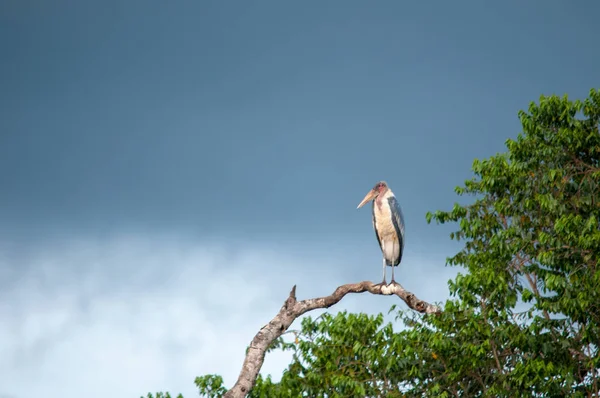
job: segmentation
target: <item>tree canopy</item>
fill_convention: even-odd
[[[455,204],[451,210],[427,213],[428,222],[455,223],[456,229],[449,237],[464,243],[462,250],[447,260],[447,265],[461,267],[461,272],[448,282],[450,294],[441,314],[420,314],[392,309],[407,327],[397,332],[379,315],[343,313],[304,319],[294,342],[278,341],[271,349],[292,350],[293,359],[278,382],[260,376],[248,397],[368,397],[467,396],[480,397],[559,396],[587,397],[600,392],[600,273],[598,269],[600,254],[600,135],[600,92],[593,89],[586,100],[570,101],[567,96],[543,96],[526,111],[518,112],[523,129],[516,139],[506,141],[507,152],[473,162],[473,177],[456,189],[456,194],[473,196],[472,203],[465,205]],[[206,375],[195,379],[202,397],[220,397],[227,391],[218,375]]]

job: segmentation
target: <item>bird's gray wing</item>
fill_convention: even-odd
[[[392,215],[392,221],[398,237],[400,241],[400,260],[401,260],[404,248],[405,238],[405,228],[404,217],[400,206],[397,200],[394,196],[390,196],[388,199]]]

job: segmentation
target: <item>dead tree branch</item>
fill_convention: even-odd
[[[339,286],[331,295],[307,300],[297,301],[296,296],[296,286],[293,287],[288,297],[277,315],[266,325],[262,327],[253,339],[248,350],[238,379],[233,387],[225,394],[223,398],[244,398],[253,387],[259,372],[263,364],[266,352],[271,343],[283,334],[298,317],[311,310],[328,308],[339,302],[347,293],[360,293],[367,292],[377,295],[397,295],[412,309],[421,313],[432,314],[437,314],[441,312],[440,308],[417,298],[414,294],[406,290],[397,283],[384,286],[367,281]]]

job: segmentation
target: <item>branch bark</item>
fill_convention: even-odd
[[[269,346],[289,328],[293,321],[305,313],[317,309],[328,308],[336,304],[345,296],[350,293],[362,293],[367,292],[377,295],[396,295],[404,301],[409,308],[424,314],[439,314],[441,309],[418,298],[412,293],[406,290],[398,282],[387,285],[373,284],[370,280],[357,283],[339,286],[331,295],[307,300],[297,301],[296,296],[296,286],[294,286],[279,312],[268,324],[262,327],[253,339],[248,350],[238,379],[233,387],[225,394],[224,398],[244,398],[254,386],[259,372],[263,364],[266,352]]]

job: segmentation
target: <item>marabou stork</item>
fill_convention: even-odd
[[[402,258],[404,247],[404,240],[405,227],[403,214],[401,208],[392,191],[384,181],[379,181],[371,190],[358,205],[357,209],[361,207],[369,201],[373,201],[372,210],[372,220],[375,233],[383,255],[383,280],[381,285],[387,285],[386,280],[386,266],[392,266],[392,284],[395,283],[394,276],[394,268],[400,264]]]

